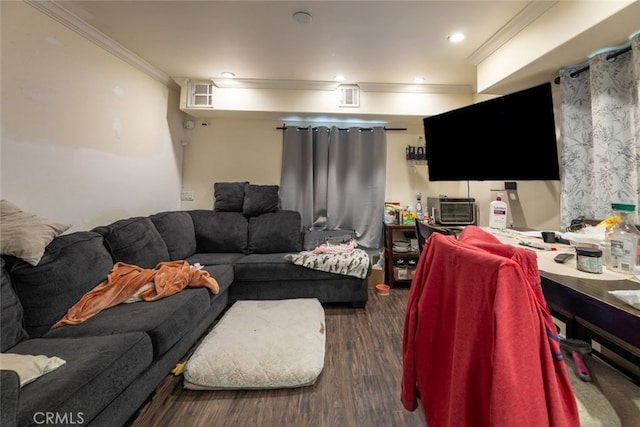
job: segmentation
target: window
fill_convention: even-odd
[[[197,82],[193,82],[190,86],[188,107],[198,108],[213,107],[213,83]]]
[[[360,107],[360,93],[358,85],[341,85],[338,89],[339,98],[338,103],[339,107]]]

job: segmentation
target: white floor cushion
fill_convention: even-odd
[[[218,323],[203,340],[187,363],[184,372],[184,387],[193,390],[251,389],[287,388],[313,385],[323,368],[325,348],[325,327],[324,310],[317,299],[290,299],[269,301],[237,301],[224,315]]]

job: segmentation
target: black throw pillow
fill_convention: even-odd
[[[279,210],[280,204],[279,193],[278,195],[279,185],[251,185],[251,184],[246,187],[242,213],[246,216],[257,216],[266,213],[275,212]]]
[[[215,211],[233,212],[242,212],[245,196],[245,189],[249,182],[223,182],[214,184],[214,195],[215,199],[214,208]]]

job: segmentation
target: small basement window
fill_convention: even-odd
[[[359,86],[355,85],[341,85],[338,89],[338,96],[339,94],[338,103],[339,107],[360,107],[360,90]]]
[[[198,108],[209,107],[213,106],[213,83],[195,82],[190,85],[188,108],[189,107]]]

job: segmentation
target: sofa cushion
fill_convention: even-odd
[[[245,189],[249,182],[222,182],[214,184],[214,195],[215,199],[214,206],[214,211],[235,212],[242,212],[244,203],[245,193]]]
[[[0,292],[0,324],[1,328],[0,348],[0,352],[5,352],[22,340],[28,338],[26,331],[23,324],[23,308],[14,290],[11,278],[5,268],[5,261],[2,257],[0,260],[1,265]]]
[[[278,210],[280,205],[279,193],[279,185],[253,185],[251,184],[246,186],[243,206],[242,211],[245,216],[256,216],[265,213],[274,212]]]
[[[298,252],[302,250],[303,242],[303,236],[301,230],[301,215],[296,211],[282,210],[280,211],[263,214],[249,219],[249,232],[248,253],[255,253]]]
[[[0,412],[0,425],[5,426],[14,426],[18,425],[17,420],[17,416],[19,404],[20,390],[20,379],[18,375],[15,371],[4,370],[0,370],[0,408],[3,408]]]
[[[201,318],[209,307],[211,302],[210,291],[204,288],[189,288],[168,297],[151,302],[144,301],[127,304],[123,303],[102,311],[94,316],[77,325],[66,325],[49,331],[43,336],[47,338],[84,337],[118,334],[133,332],[145,332],[150,336],[153,346],[154,358],[158,359],[192,329],[194,324]]]
[[[238,260],[242,258],[247,255],[241,253],[197,253],[187,258],[187,260],[191,265],[198,264],[205,266],[214,265],[232,265]]]
[[[199,253],[241,253],[246,252],[247,248],[248,222],[241,212],[218,212],[207,210],[194,210],[188,212],[192,217],[194,224],[196,239],[196,251]]]
[[[105,280],[113,265],[113,260],[104,245],[102,235],[89,231],[81,231],[57,237],[48,245],[40,262],[36,267],[22,261],[16,261],[10,272],[16,292],[23,306],[25,326],[28,334],[32,337],[40,337],[56,322],[86,293]]]
[[[0,253],[3,255],[10,255],[18,257],[32,265],[37,265],[44,253],[45,248],[55,237],[69,229],[71,225],[55,222],[31,213],[25,212],[12,203],[6,200],[0,200],[0,235],[3,237],[0,240]]]
[[[170,260],[178,260],[185,259],[195,253],[196,249],[195,229],[191,216],[185,211],[172,211],[154,214],[149,217],[158,231],[167,246]]]
[[[48,412],[68,416],[66,425],[76,424],[81,425],[87,424],[107,406],[130,384],[150,366],[152,359],[151,343],[148,336],[142,333],[133,333],[80,338],[46,339],[32,339],[21,342],[12,351],[23,354],[41,354],[51,357],[58,357],[66,361],[64,365],[20,389],[20,403],[18,415],[18,425],[31,425],[46,424],[45,416]]]
[[[208,265],[203,267],[210,275],[210,276],[215,278],[218,283],[219,287],[219,293],[215,295],[214,294],[210,294],[211,299],[222,293],[233,283],[234,277],[234,270],[233,265],[229,264],[219,264],[217,265]]]
[[[237,262],[234,267],[234,287],[236,282],[260,282],[283,281],[314,281],[319,280],[324,281],[342,279],[346,278],[360,280],[353,277],[317,270],[296,265],[286,258],[289,253],[272,253],[268,254],[254,254],[248,255]]]
[[[92,230],[104,236],[104,241],[115,262],[122,262],[139,266],[143,268],[153,268],[160,262],[169,261],[169,254],[167,246],[156,228],[150,218],[146,217],[135,217],[131,218],[119,220],[109,225],[96,227]]]

